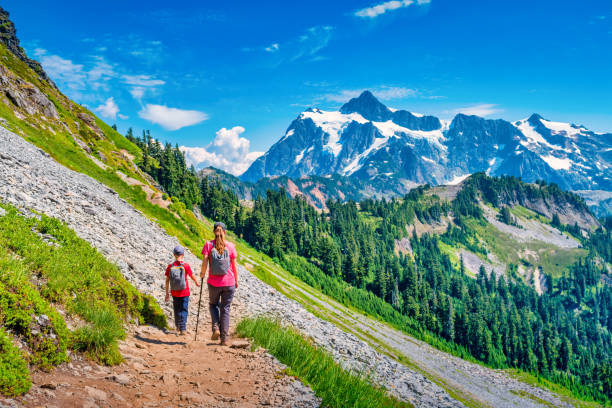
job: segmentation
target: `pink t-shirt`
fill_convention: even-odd
[[[228,252],[230,259],[230,266],[226,275],[210,275],[210,259],[209,262],[209,270],[207,282],[209,284],[216,287],[229,286],[235,286],[236,282],[235,276],[237,272],[232,268],[235,267],[235,258],[237,257],[237,253],[234,244],[226,241],[226,248]],[[214,245],[214,240],[206,242],[202,250],[202,255],[210,258],[210,253]]]

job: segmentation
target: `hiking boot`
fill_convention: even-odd
[[[220,346],[224,346],[226,347],[230,346],[230,344],[228,340],[224,339],[222,340],[221,340],[219,344]]]
[[[220,336],[220,333],[218,329],[214,328],[212,333],[211,340],[218,340]]]
[[[180,330],[179,335],[180,336],[184,336],[186,335],[186,331],[184,330]]]

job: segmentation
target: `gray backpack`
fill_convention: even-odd
[[[182,263],[181,265],[172,265],[169,272],[170,282],[170,286],[171,290],[176,291],[183,291],[186,287],[185,269]]]
[[[211,249],[209,258],[210,260],[210,274],[216,276],[221,276],[226,275],[229,269],[230,265],[230,259],[228,251],[226,247],[224,251],[221,255],[213,245],[213,248]]]

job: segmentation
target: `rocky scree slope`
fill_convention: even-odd
[[[125,277],[141,291],[152,295],[161,303],[164,292],[163,269],[170,259],[170,249],[179,243],[119,197],[114,191],[87,176],[70,170],[60,165],[39,149],[31,145],[15,134],[0,128],[0,196],[2,200],[23,208],[32,209],[63,220],[82,238],[93,244],[108,258],[116,262]],[[289,299],[256,278],[240,265],[241,284],[234,306],[234,320],[242,316],[264,313],[271,313],[281,317],[284,322],[294,325],[330,351],[341,362],[360,371],[371,373],[375,381],[388,387],[393,394],[420,407],[457,407],[463,405],[449,396],[447,392],[423,375],[392,360],[353,335],[343,331],[333,324],[315,317],[296,302]],[[197,271],[201,262],[188,251],[186,259]],[[208,317],[204,314],[201,328],[208,327]],[[170,305],[164,305],[166,313],[170,314]],[[522,399],[529,406],[539,406]]]

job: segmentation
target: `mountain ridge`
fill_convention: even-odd
[[[255,160],[239,178],[254,183],[261,179],[287,176],[292,179],[311,176],[327,176],[337,174],[375,185],[387,185],[389,180],[404,180],[414,184],[445,184],[479,171],[492,175],[513,175],[531,183],[543,179],[570,190],[599,190],[612,191],[612,134],[593,132],[581,126],[547,120],[535,112],[527,119],[511,122],[501,119],[490,119],[459,113],[449,122],[430,116],[416,114],[403,110],[392,110],[377,100],[371,92],[365,90],[359,97],[351,99],[337,111],[326,111],[316,108],[307,109],[292,122],[283,136],[262,156]],[[396,191],[397,196],[405,191]]]

